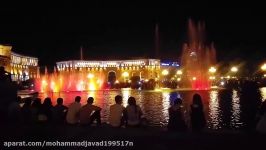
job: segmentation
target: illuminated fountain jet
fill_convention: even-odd
[[[36,84],[37,86],[36,90],[42,92],[51,92],[70,91],[87,91],[101,89],[101,88],[103,84],[103,75],[97,74],[97,78],[93,73],[77,72],[73,72],[63,73],[60,74],[55,71],[53,73],[49,74],[45,74],[41,76],[40,80],[36,80]]]
[[[200,22],[196,25],[195,25],[191,19],[188,22],[188,43],[184,44],[182,53],[181,58],[181,66],[183,67],[184,75],[183,85],[186,87],[196,89],[209,89],[211,85],[210,82],[208,73],[209,67],[215,65],[216,61],[216,51],[212,43],[210,46],[206,46],[205,35],[205,24]]]

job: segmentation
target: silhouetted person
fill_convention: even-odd
[[[19,122],[21,119],[21,109],[20,105],[21,101],[21,97],[19,95],[16,100],[11,103],[8,108],[8,114],[10,122],[15,123]]]
[[[266,112],[266,98],[262,103],[259,110],[259,115],[261,115],[261,116],[265,114]]]
[[[0,82],[11,82],[11,77],[10,73],[6,72],[4,67],[2,66],[0,66]]]
[[[94,100],[93,97],[89,97],[87,101],[87,104],[83,106],[80,110],[79,117],[80,115],[80,123],[83,125],[90,125],[92,124],[95,119],[97,123],[97,125],[101,125],[101,118],[100,114],[101,108],[97,106],[93,105],[92,105]]]
[[[259,120],[256,126],[256,130],[260,133],[264,133],[265,135],[266,131],[266,100],[264,100],[264,103],[263,101],[259,111],[259,118],[258,118]]]
[[[17,89],[16,84],[15,84],[11,82],[11,78],[10,73],[6,72],[3,66],[0,66],[0,113],[3,117],[2,116],[2,120],[6,120],[4,121],[7,122],[9,110],[8,109],[10,105],[10,103],[16,101],[17,97]]]
[[[67,109],[69,109],[67,107],[63,105],[63,100],[62,98],[58,98],[57,100],[57,104],[54,106],[53,111],[53,119],[55,123],[60,123],[60,124],[64,123],[65,118],[67,113]]]
[[[119,127],[123,125],[124,123],[124,121],[125,117],[124,119],[125,108],[126,107],[122,106],[122,96],[118,95],[115,98],[115,100],[116,104],[110,106],[109,122],[111,126],[115,127]]]
[[[21,109],[23,123],[26,124],[30,124],[32,120],[31,104],[31,98],[26,98],[24,102],[24,104]]]
[[[194,94],[193,98],[193,102],[191,106],[191,122],[192,130],[195,131],[200,131],[205,127],[206,123],[205,116],[204,114],[202,101],[201,96],[198,94]]]
[[[125,112],[126,124],[127,126],[136,127],[140,126],[141,122],[141,118],[143,114],[140,107],[137,104],[136,106],[136,101],[134,97],[129,97],[128,102],[128,106],[126,108]]]
[[[254,81],[244,81],[240,87],[241,88],[240,92],[240,96],[241,114],[241,119],[244,123],[244,129],[247,131],[252,131],[255,129],[257,120],[256,121],[256,117],[260,108],[261,104],[261,96],[259,88],[258,83]]]
[[[53,107],[52,105],[51,98],[47,97],[48,98],[45,98],[43,103],[41,107],[39,118],[39,121],[44,122],[51,122],[52,120],[52,111]]]
[[[184,117],[184,112],[182,104],[182,100],[179,98],[177,98],[176,100],[175,98],[174,105],[172,105],[169,109],[169,117],[168,130],[181,131],[185,131],[187,128]]]
[[[32,105],[31,106],[32,118],[33,122],[36,122],[34,123],[38,122],[38,118],[40,114],[41,108],[42,107],[41,100],[40,98],[36,98],[35,100],[34,98]]]
[[[75,102],[74,102],[70,104],[67,112],[66,119],[67,123],[71,124],[73,125],[78,123],[79,119],[79,113],[81,106],[80,102],[81,98],[80,96],[76,96],[75,98]]]

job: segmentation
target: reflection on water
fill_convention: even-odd
[[[266,99],[266,87],[262,87],[264,88],[260,88],[260,92],[262,97],[262,101],[265,101]]]
[[[169,114],[168,109],[170,106],[170,93],[168,92],[163,91],[162,94],[162,103],[163,109],[162,113],[164,120],[165,121],[161,122],[162,125],[166,125],[167,123],[168,118],[169,120]]]
[[[121,95],[123,98],[123,106],[126,106],[127,104],[128,97],[132,96],[136,98],[137,103],[141,108],[145,116],[149,121],[150,125],[157,126],[166,126],[169,118],[168,110],[173,100],[179,97],[183,99],[183,104],[186,111],[189,112],[192,100],[193,94],[198,93],[202,96],[204,108],[209,129],[218,129],[226,127],[227,125],[233,128],[239,128],[244,124],[240,119],[242,114],[241,109],[240,96],[240,92],[236,90],[229,91],[229,98],[220,97],[223,92],[218,90],[204,91],[172,91],[168,90],[156,91],[145,91],[126,89],[121,90],[109,90],[97,91],[79,92],[43,93],[39,94],[39,96],[42,100],[46,97],[51,97],[54,105],[56,104],[56,99],[61,96],[64,100],[64,104],[68,105],[74,101],[75,96],[81,96],[82,98],[81,102],[83,105],[87,103],[87,98],[91,96],[94,97],[94,104],[100,106],[102,109],[101,113],[102,117],[102,121],[105,122],[108,120],[109,112],[109,106],[115,103],[114,99],[116,95]],[[266,88],[262,88],[260,89],[263,99],[266,99]],[[189,119],[189,115],[187,114],[187,118],[185,119]]]
[[[131,96],[131,89],[129,88],[125,89],[123,89],[121,90],[122,94],[121,96],[123,97],[123,106],[126,107],[127,105],[128,98]]]
[[[210,119],[208,121],[208,127],[213,129],[217,129],[221,128],[221,110],[219,105],[218,92],[219,91],[210,91],[210,95],[209,108],[209,117]]]
[[[240,126],[242,123],[240,121],[240,111],[241,113],[240,106],[240,100],[239,96],[238,91],[234,90],[232,92],[232,107],[231,114],[232,112],[231,121],[231,127],[238,128],[240,128]]]

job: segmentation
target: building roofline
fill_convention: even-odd
[[[25,57],[33,59],[37,59],[38,61],[38,58],[36,57],[28,56],[19,54],[12,51],[11,50],[11,55],[17,55],[15,56]]]
[[[128,61],[136,61],[143,60],[141,61],[146,60],[155,60],[159,61],[157,60],[162,61],[159,59],[149,59],[145,58],[147,59],[131,59],[121,60],[123,59],[119,60],[73,60],[59,61],[55,63],[73,62],[113,62],[111,61],[115,62]]]

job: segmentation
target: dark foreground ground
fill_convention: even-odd
[[[164,130],[166,129],[152,127],[142,128],[123,128],[117,129],[109,127],[106,124],[101,127],[89,127],[73,126],[37,125],[32,127],[28,126],[14,125],[2,125],[0,130],[1,138],[1,148],[3,145],[4,141],[27,141],[25,142],[34,141],[53,141],[51,142],[60,141],[99,141],[108,140],[115,141],[120,140],[133,142],[134,146],[121,147],[119,148],[130,149],[149,149],[153,150],[160,149],[175,149],[179,150],[183,149],[196,150],[227,150],[231,149],[238,150],[247,149],[251,150],[256,149],[266,149],[266,136],[253,133],[249,133],[229,130],[230,131],[207,131],[197,134],[189,132],[183,133],[171,132]],[[62,147],[49,147],[49,149],[62,149]],[[85,149],[96,149],[101,147],[88,147]],[[74,149],[74,147],[66,147],[63,149]],[[112,149],[115,147],[103,147],[108,149]],[[23,149],[29,149],[29,147],[24,147]],[[15,149],[22,149],[17,147]],[[82,147],[78,147],[80,150]],[[39,147],[34,149],[40,149]],[[14,149],[14,147],[9,148]]]

